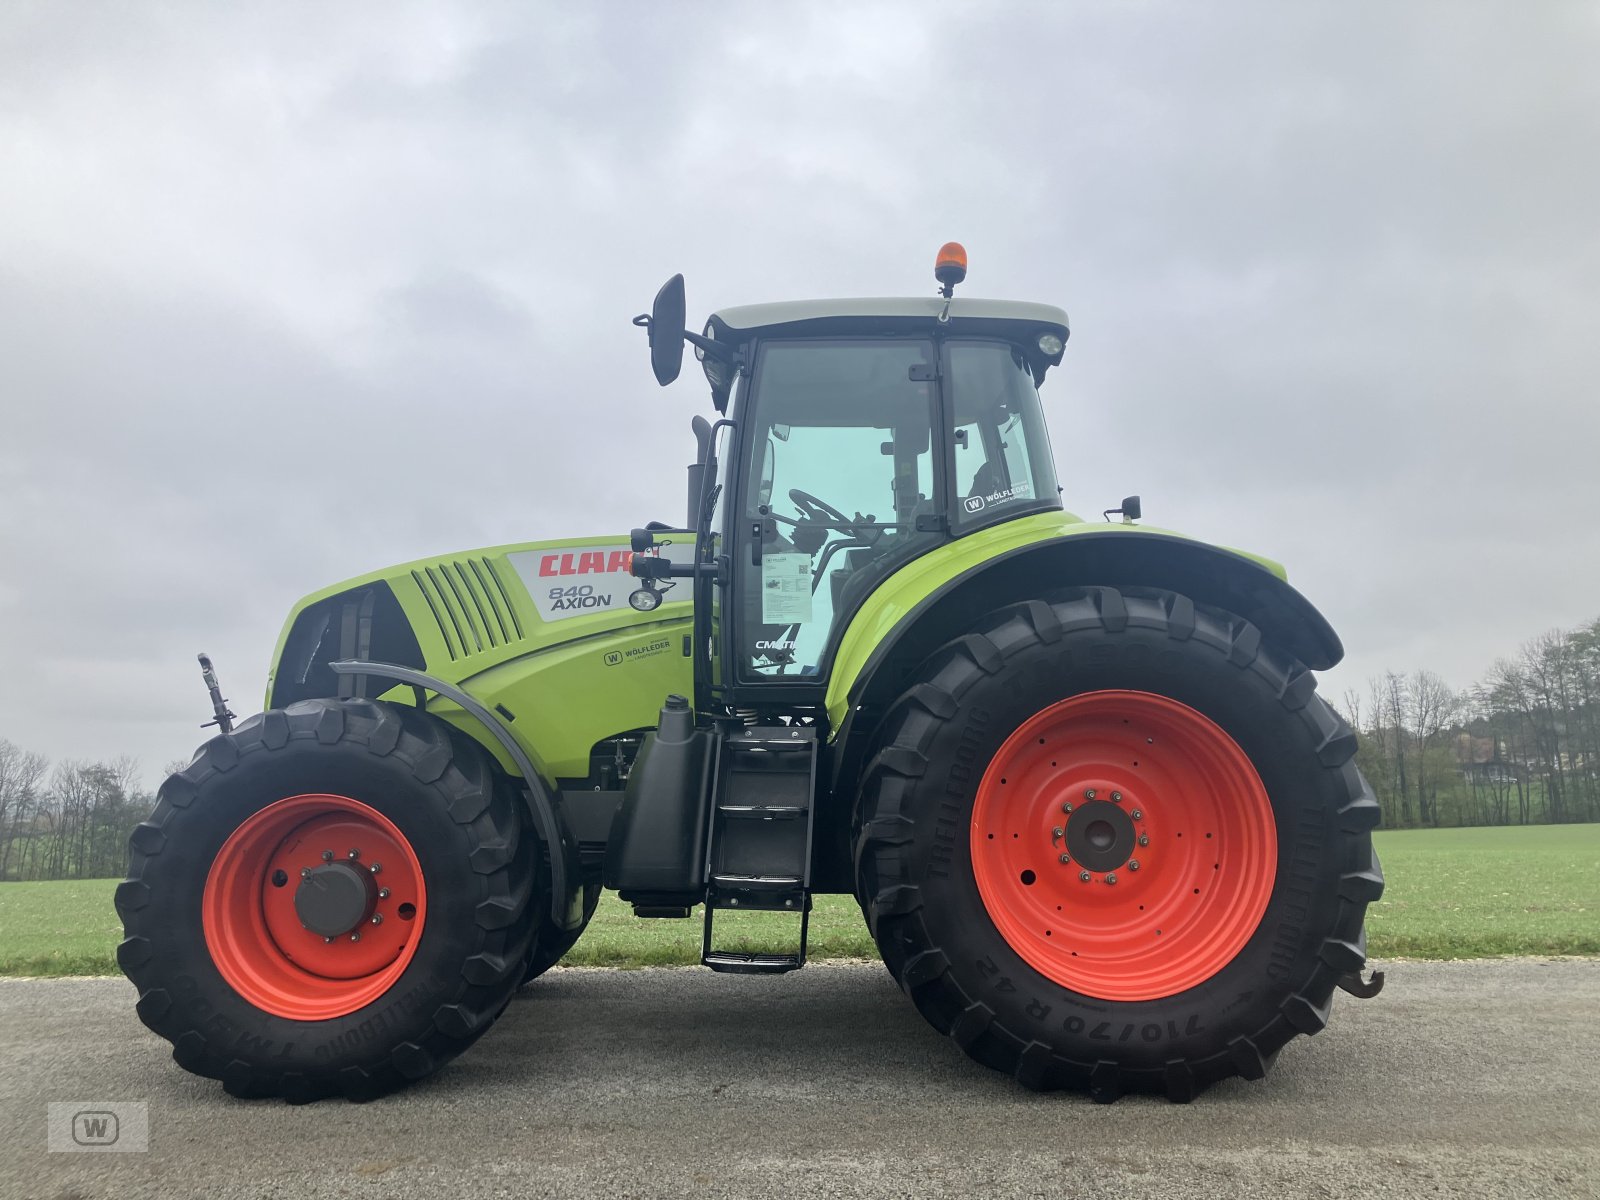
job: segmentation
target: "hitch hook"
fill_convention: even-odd
[[[1374,970],[1368,980],[1363,980],[1361,969],[1344,974],[1338,981],[1337,986],[1342,990],[1359,999],[1369,999],[1378,995],[1383,989],[1386,975],[1380,970]]]

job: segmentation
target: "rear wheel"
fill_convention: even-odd
[[[1354,738],[1315,692],[1311,674],[1265,645],[1254,625],[1172,594],[1104,589],[1014,607],[936,653],[886,719],[883,746],[865,774],[857,845],[858,886],[886,964],[926,1017],[977,1059],[1037,1088],[1078,1087],[1105,1101],[1128,1091],[1155,1091],[1183,1101],[1228,1075],[1260,1078],[1288,1039],[1323,1028],[1338,978],[1365,963],[1364,910],[1383,888],[1370,837],[1377,806],[1353,762]]]
[[[138,1015],[173,1044],[175,1061],[195,1074],[220,1079],[230,1093],[304,1101],[335,1093],[365,1100],[428,1074],[480,1037],[503,1008],[524,970],[539,905],[532,903],[538,854],[532,839],[523,837],[519,802],[507,781],[477,745],[430,717],[397,705],[331,700],[308,701],[255,716],[203,746],[192,764],[163,784],[154,813],[133,833],[131,871],[115,897],[126,930],[118,961],[139,990]]]

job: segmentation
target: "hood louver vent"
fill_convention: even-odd
[[[412,577],[431,609],[452,661],[487,652],[521,639],[523,635],[519,620],[489,560],[485,558],[467,558],[436,563],[411,571]]]

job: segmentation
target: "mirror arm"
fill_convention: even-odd
[[[731,347],[695,333],[685,330],[684,339],[692,345],[724,363],[731,364],[737,363],[739,356],[737,351]]]

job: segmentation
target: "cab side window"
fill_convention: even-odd
[[[1059,504],[1056,481],[1037,390],[1030,370],[1019,350],[1004,343],[951,343],[947,349],[947,375],[954,413],[954,462],[952,511],[958,526],[971,526],[1017,508]]]

